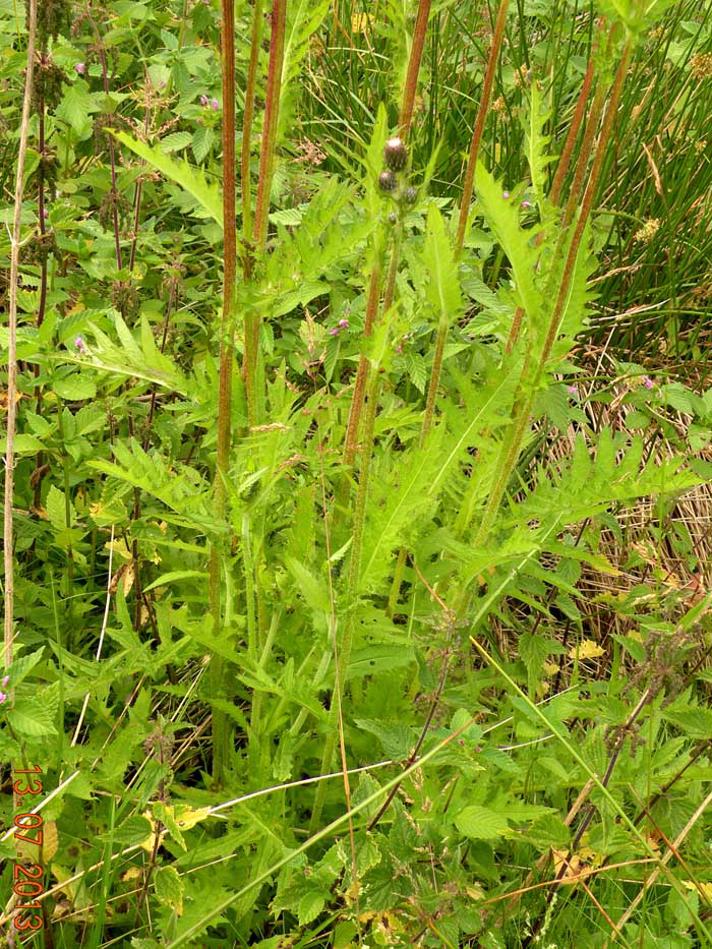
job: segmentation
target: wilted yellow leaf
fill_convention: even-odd
[[[600,657],[605,654],[605,650],[593,640],[584,639],[578,645],[571,648],[568,654],[570,658],[582,660]]]

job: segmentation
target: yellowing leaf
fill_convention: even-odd
[[[132,551],[125,540],[121,538],[105,544],[105,549],[109,550],[113,550],[113,553],[121,557],[127,561],[130,561],[133,557]]]
[[[701,893],[707,901],[712,902],[712,882],[704,882],[696,883],[692,881],[682,881],[684,886],[691,891],[696,891]]]
[[[166,810],[173,813],[176,824],[183,830],[189,830],[205,819],[210,816],[210,807],[194,808],[184,805],[177,805],[174,807],[167,807]]]
[[[139,845],[150,854],[152,853],[156,845],[157,837],[157,830],[158,822],[153,817],[150,811],[146,810],[143,815],[150,824],[152,829],[151,834]],[[166,831],[162,830],[160,836],[162,839]]]
[[[593,640],[583,640],[576,646],[571,648],[568,654],[570,658],[582,660],[596,658],[604,655],[605,650]]]
[[[368,13],[358,13],[352,14],[351,21],[351,28],[353,33],[365,33],[375,18],[374,14]]]
[[[43,826],[43,841],[41,851],[41,862],[46,865],[50,862],[57,852],[58,848],[58,835],[56,821],[46,821]]]

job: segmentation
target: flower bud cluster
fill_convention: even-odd
[[[418,190],[412,186],[401,187],[400,175],[406,168],[408,161],[408,150],[400,137],[396,136],[387,140],[384,149],[384,168],[379,177],[379,186],[382,191],[405,205],[414,205],[418,198]],[[389,215],[389,221],[394,224],[392,211]]]

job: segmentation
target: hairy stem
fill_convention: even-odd
[[[274,0],[271,17],[270,51],[264,119],[260,154],[259,173],[254,222],[254,239],[257,255],[263,254],[267,237],[270,196],[273,177],[279,115],[286,20],[286,0]],[[251,308],[245,316],[245,375],[248,421],[249,426],[256,426],[260,421],[263,396],[257,379],[260,359],[259,346],[260,312]]]
[[[413,34],[412,43],[399,119],[400,136],[405,140],[409,133],[411,124],[418,79],[430,12],[431,0],[420,0]]]
[[[247,245],[252,239],[252,231],[250,173],[251,136],[254,115],[255,95],[258,62],[261,43],[263,15],[263,0],[255,0],[253,16],[249,65],[245,92],[241,154],[242,214],[243,238]],[[245,253],[249,256],[248,248]]]

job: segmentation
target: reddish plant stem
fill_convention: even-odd
[[[258,186],[255,211],[254,234],[257,249],[262,251],[267,235],[268,213],[273,171],[277,129],[279,116],[281,81],[284,47],[284,38],[286,22],[286,0],[274,0],[271,17],[270,56],[269,61],[263,130],[260,157]]]
[[[249,243],[252,238],[250,171],[251,138],[254,113],[255,95],[257,71],[261,41],[263,13],[263,0],[255,0],[253,15],[250,54],[244,104],[241,155],[242,214],[243,236],[245,242]],[[249,257],[247,253],[245,260]]]
[[[418,79],[427,29],[431,6],[431,0],[420,0],[414,28],[412,44],[409,60],[399,120],[400,135],[405,140],[408,136],[411,125]]]
[[[594,77],[594,58],[593,53],[589,59],[586,71],[573,116],[567,135],[552,184],[549,197],[553,204],[558,205],[564,181],[567,175],[573,150],[586,112],[586,108]]]
[[[457,255],[462,251],[474,185],[474,178],[485,122],[489,107],[495,72],[504,35],[509,0],[500,0],[494,31],[486,68],[481,97],[475,121],[463,186],[463,192],[455,244]]]
[[[614,80],[610,98],[596,146],[588,182],[584,192],[579,214],[569,248],[555,307],[545,340],[538,372],[543,372],[557,334],[574,271],[579,248],[584,231],[590,215],[618,105],[631,53],[631,45],[626,43]],[[573,218],[575,207],[578,201],[572,190],[564,215],[565,225],[569,214]],[[592,118],[591,125],[598,120],[599,110]],[[599,98],[604,99],[597,94],[594,100],[594,107]],[[584,160],[579,160],[578,165],[584,164]],[[578,177],[579,168],[575,169]]]
[[[271,16],[270,50],[264,118],[260,156],[258,184],[255,209],[254,234],[255,249],[258,255],[264,251],[267,236],[270,196],[273,174],[279,115],[286,21],[286,0],[274,0]],[[257,382],[259,350],[260,313],[252,309],[245,315],[245,377],[247,400],[248,425],[253,426],[258,423],[259,415]]]

